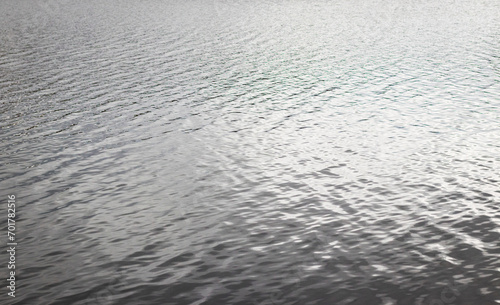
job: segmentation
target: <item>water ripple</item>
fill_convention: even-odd
[[[1,297],[0,304],[439,304],[497,304],[500,300],[499,226],[500,118],[500,7],[496,1],[342,1],[295,1],[273,0],[119,1],[74,3],[66,0],[39,1],[1,1],[0,7],[0,86],[2,194],[16,194],[19,204],[19,287],[16,302]]]

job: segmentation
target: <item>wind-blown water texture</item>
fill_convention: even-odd
[[[350,304],[374,305],[497,304],[500,298],[500,2],[494,0],[397,1],[207,0],[177,1],[169,0],[51,1],[0,1],[1,195],[16,194],[18,206],[17,298],[8,300],[4,287],[0,304]],[[1,255],[4,276],[7,255]]]

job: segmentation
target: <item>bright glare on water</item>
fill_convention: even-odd
[[[0,194],[5,207],[8,193],[17,195],[17,298],[7,297],[7,288],[2,289],[0,304],[117,305],[165,304],[172,305],[274,304],[299,305],[487,305],[500,303],[500,2],[496,0],[188,0],[108,0],[4,0],[0,2]],[[0,271],[5,285],[8,258],[2,245]]]

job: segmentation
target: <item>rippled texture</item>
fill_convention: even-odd
[[[317,1],[289,0],[155,0],[133,1],[5,0],[0,2],[1,194],[16,193],[18,206],[18,288],[15,303],[2,293],[0,304],[293,304],[423,305],[452,304],[486,305],[500,302],[500,8],[498,0],[399,0]],[[2,254],[2,275],[7,257]]]

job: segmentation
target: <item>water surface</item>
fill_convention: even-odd
[[[500,2],[494,0],[329,1],[275,0],[168,0],[52,1],[8,0],[0,2],[1,195],[16,194],[18,205],[18,288],[15,302],[2,294],[0,304],[344,304],[375,305],[498,304],[500,298]]]

